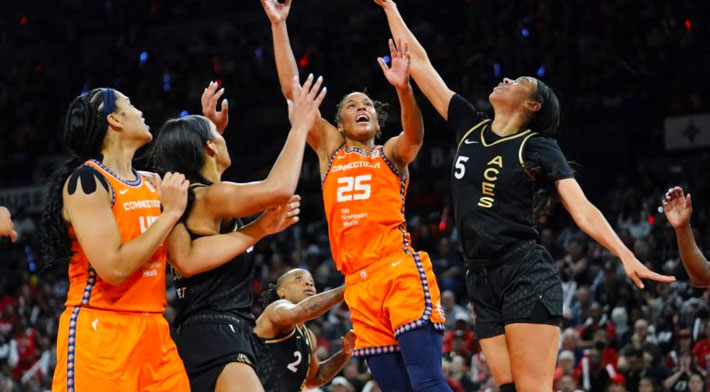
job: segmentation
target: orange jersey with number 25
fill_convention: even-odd
[[[361,270],[374,263],[398,252],[412,251],[410,235],[406,230],[406,223],[404,215],[404,205],[408,181],[384,154],[382,146],[376,146],[368,154],[356,149],[351,151],[343,144],[333,153],[322,187],[326,217],[328,222],[331,251],[338,270],[345,275]]]

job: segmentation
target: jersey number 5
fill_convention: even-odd
[[[301,363],[302,357],[301,353],[299,351],[295,351],[294,354],[295,360],[287,365],[287,368],[294,373],[298,373],[298,365]]]
[[[370,198],[371,192],[371,186],[368,182],[370,181],[372,176],[370,174],[354,177],[344,177],[338,178],[338,184],[342,184],[337,188],[337,201],[342,202],[354,200],[366,200]]]
[[[461,179],[464,177],[465,173],[465,169],[464,163],[468,161],[470,157],[463,156],[459,156],[456,161],[455,166],[456,171],[455,171],[454,175],[456,179]]]

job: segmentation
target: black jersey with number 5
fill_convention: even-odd
[[[541,167],[540,172],[555,180],[573,177],[571,169],[554,139],[546,138],[530,130],[523,130],[502,138],[491,131],[491,120],[484,114],[475,110],[473,106],[461,96],[455,94],[449,105],[448,122],[457,132],[457,149],[452,168],[452,188],[456,223],[465,257],[470,261],[494,259],[518,242],[536,239],[538,234],[533,216],[534,193],[538,188],[538,180],[530,174],[529,167]]]
[[[311,339],[311,335],[306,327],[295,326],[289,334],[280,338],[264,339],[255,335],[257,364],[257,373],[266,392],[292,392],[301,391],[304,387],[310,364],[311,349],[314,345]]]

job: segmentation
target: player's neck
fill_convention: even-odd
[[[209,181],[214,184],[220,182],[222,173],[219,171],[213,161],[208,160],[205,164],[200,171],[200,173],[203,177]]]
[[[493,121],[490,128],[493,133],[500,137],[504,137],[512,135],[518,132],[524,124],[524,120],[519,113],[496,113]]]
[[[102,150],[103,159],[102,164],[121,178],[128,180],[134,180],[135,176],[132,169],[132,162],[135,152],[134,150],[111,148],[113,149],[108,149]]]
[[[375,140],[371,139],[365,142],[361,142],[356,140],[348,139],[346,137],[346,146],[349,151],[356,149],[358,149],[368,154],[374,146],[374,141]]]

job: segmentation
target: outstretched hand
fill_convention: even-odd
[[[400,39],[395,47],[393,39],[389,39],[389,43],[391,62],[391,66],[388,66],[383,58],[378,57],[378,62],[383,72],[389,83],[399,90],[404,90],[409,88],[409,78],[410,56],[408,48],[408,44]]]
[[[692,202],[690,194],[684,195],[682,188],[676,186],[676,187],[669,189],[666,193],[663,200],[663,207],[666,218],[673,228],[676,229],[688,225],[692,211]]]
[[[221,110],[217,112],[217,104],[224,92],[224,88],[217,90],[218,86],[217,82],[210,82],[209,86],[205,88],[201,97],[201,102],[203,115],[212,121],[215,125],[219,133],[223,133],[227,126],[229,120],[228,107],[228,103],[227,99],[224,99],[221,104]]]
[[[671,276],[662,275],[652,271],[649,269],[634,256],[630,259],[624,260],[623,265],[624,271],[628,278],[632,280],[636,286],[642,289],[645,287],[642,279],[648,279],[664,283],[670,283],[676,281],[675,277]]]
[[[299,83],[297,76],[292,79],[292,99],[288,100],[289,115],[289,119],[292,125],[292,129],[304,129],[308,131],[314,127],[316,122],[320,117],[319,107],[323,100],[327,91],[327,87],[320,88],[324,79],[320,77],[314,82],[314,77],[311,73],[302,86]]]
[[[281,3],[277,0],[261,0],[261,3],[269,19],[272,24],[278,24],[284,22],[287,18],[289,13],[292,0],[285,0],[284,3]]]
[[[267,235],[275,234],[284,230],[299,221],[300,205],[301,196],[297,195],[293,195],[288,202],[268,210],[259,218],[259,223],[262,227]]]

